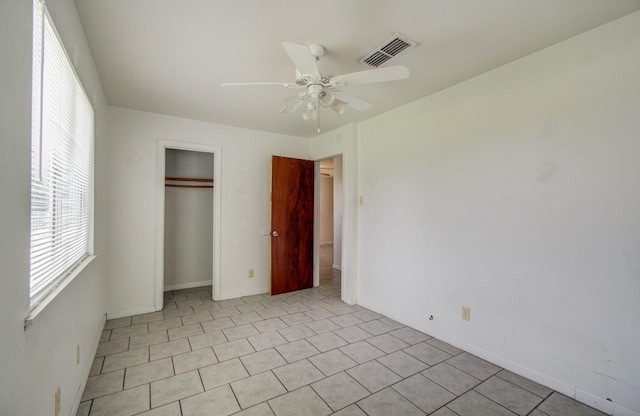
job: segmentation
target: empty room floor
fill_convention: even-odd
[[[603,414],[558,393],[365,308],[340,302],[340,272],[324,268],[320,287],[276,296],[265,294],[215,302],[211,300],[211,287],[166,292],[164,311],[107,321],[77,415],[117,415],[174,416],[215,415],[293,415],[398,415],[477,416],[481,415],[586,416]]]

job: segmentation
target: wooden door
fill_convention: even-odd
[[[271,294],[273,295],[313,287],[313,236],[314,186],[314,162],[312,161],[276,156],[272,156],[271,210]]]

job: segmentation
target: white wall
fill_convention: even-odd
[[[0,414],[21,416],[54,415],[54,395],[58,386],[61,392],[61,415],[75,414],[75,410],[93,359],[94,348],[101,333],[106,305],[106,260],[105,169],[104,157],[107,147],[105,135],[105,98],[72,0],[49,0],[47,3],[66,47],[73,59],[76,69],[85,88],[96,106],[95,251],[98,257],[36,317],[32,326],[24,330],[23,323],[29,312],[29,239],[30,183],[32,7],[30,1],[0,1],[0,55],[2,59],[2,76],[0,80],[0,199],[1,206],[0,227],[0,280],[3,286],[0,294]],[[80,364],[75,363],[75,346],[80,344]]]
[[[164,268],[164,290],[188,288],[212,284],[213,276],[213,188],[203,188],[171,187],[167,186],[165,190]],[[189,151],[174,149],[166,149],[165,175],[173,177],[213,179],[214,156],[212,153]],[[171,182],[184,185],[211,185],[208,183],[184,182]]]
[[[273,154],[293,157],[308,158],[309,146],[307,139],[212,124],[109,106],[110,138],[110,150],[108,159],[110,228],[109,235],[110,257],[109,316],[114,317],[149,312],[155,308],[155,266],[156,218],[163,212],[156,204],[156,173],[157,145],[159,139],[221,146],[221,177],[215,185],[221,187],[221,266],[221,299],[269,292],[269,269],[270,237],[260,235],[263,228],[267,233],[270,228],[270,161]],[[248,279],[249,268],[254,268],[255,278]]]
[[[371,308],[609,412],[620,414],[640,414],[640,332],[638,328],[640,281],[640,44],[640,13],[635,13],[478,77],[365,122],[359,125],[359,187],[365,201],[359,212],[359,278],[358,303]],[[461,305],[471,307],[471,322],[461,321]]]
[[[320,244],[333,244],[333,177],[321,176],[320,175],[319,180],[320,190],[319,188],[320,220],[320,227],[319,232]]]
[[[334,227],[333,234],[333,268],[340,269],[342,268],[342,239],[344,199],[343,196],[343,174],[342,157],[338,155],[334,160],[333,193],[333,200],[334,204],[333,211],[333,223]]]

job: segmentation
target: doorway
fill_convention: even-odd
[[[159,140],[157,151],[157,169],[156,266],[155,311],[162,310],[165,288],[175,289],[200,286],[204,284],[212,284],[212,299],[218,299],[220,292],[220,221],[221,147],[202,144]],[[204,267],[196,268],[189,262],[195,252],[189,249],[197,246],[202,243],[207,249],[198,252],[205,256],[208,263]],[[172,239],[182,239],[190,234],[189,241],[186,245]],[[193,221],[197,211],[199,224],[192,223],[185,226],[185,222]],[[210,199],[206,205],[194,206],[206,199]],[[192,239],[196,229],[198,235]],[[211,216],[204,219],[203,215]]]
[[[318,178],[317,206],[318,210],[317,235],[317,258],[316,262],[318,274],[315,284],[325,290],[335,291],[341,297],[342,249],[343,211],[344,202],[343,191],[342,156],[331,157],[317,162]]]

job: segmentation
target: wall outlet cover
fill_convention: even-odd
[[[467,306],[462,306],[462,319],[468,321],[470,321],[470,308]]]

